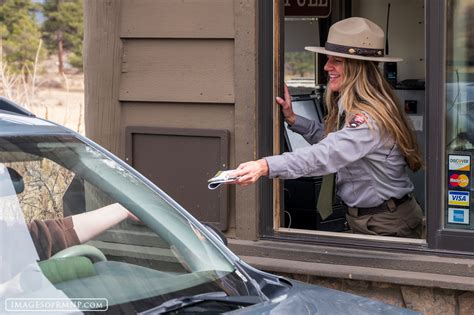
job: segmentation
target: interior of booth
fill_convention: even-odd
[[[295,113],[321,122],[324,118],[325,112],[323,96],[325,90],[326,78],[323,69],[326,58],[305,50],[304,46],[324,46],[329,26],[341,19],[352,16],[358,16],[367,18],[378,24],[386,33],[388,38],[388,55],[404,58],[401,63],[387,65],[379,64],[386,78],[391,83],[400,103],[413,125],[421,152],[425,158],[426,137],[425,130],[425,81],[426,77],[425,46],[425,13],[423,0],[354,0],[350,1],[335,0],[326,2],[331,4],[331,14],[326,17],[294,15],[286,11],[283,28],[284,56],[284,80],[289,88]],[[283,181],[282,206],[280,214],[280,227],[294,229],[336,232],[350,232],[339,199],[334,201],[332,214],[323,221],[316,206],[322,181],[322,177],[306,177]],[[309,145],[300,135],[293,133],[283,122],[281,142],[281,151],[290,151]],[[421,170],[415,173],[409,171],[409,175],[415,186],[414,194],[423,209],[425,209],[425,171]]]

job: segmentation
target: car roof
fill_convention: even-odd
[[[32,113],[28,111],[24,108],[5,98],[0,97],[0,136],[20,135],[43,134],[74,133],[68,129],[43,119],[38,118]]]

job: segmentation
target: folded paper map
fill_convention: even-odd
[[[212,178],[208,180],[208,188],[212,190],[213,190],[220,186],[221,184],[226,183],[231,183],[238,179],[239,178],[231,175],[231,173],[236,170],[229,170],[225,171],[218,171]]]

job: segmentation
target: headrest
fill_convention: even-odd
[[[16,194],[19,194],[23,192],[24,190],[24,184],[23,177],[14,169],[10,167],[7,167],[10,177],[14,186],[14,187]]]
[[[12,184],[13,184],[14,188],[16,194],[21,194],[24,190],[24,184],[23,177],[14,169],[10,167],[6,167],[7,170]],[[2,191],[0,191],[0,196],[6,196],[8,192]]]

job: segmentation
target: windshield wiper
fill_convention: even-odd
[[[186,296],[169,300],[165,302],[160,305],[140,313],[138,315],[143,315],[160,314],[166,312],[174,311],[191,305],[196,304],[207,301],[220,302],[227,304],[230,304],[242,306],[248,306],[256,304],[262,302],[261,298],[257,296],[229,296],[224,292],[212,292],[200,294],[192,296]]]

